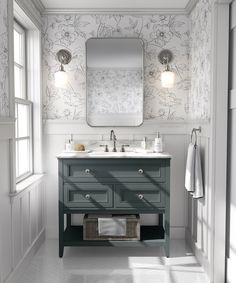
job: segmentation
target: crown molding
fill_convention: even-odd
[[[129,8],[124,8],[126,9],[118,8],[113,8],[99,9],[95,8],[87,9],[78,9],[80,8],[74,9],[56,9],[58,8],[53,9],[49,8],[51,9],[45,9],[43,13],[44,14],[186,14],[186,10],[184,9],[162,9],[154,8],[156,9],[146,8],[135,8],[137,9]]]
[[[199,0],[189,0],[189,1],[186,6],[185,8],[185,12],[188,14],[190,14],[195,7],[198,1]]]
[[[41,14],[43,14],[46,8],[45,7],[41,1],[42,0],[32,0],[33,3],[35,7],[40,13]]]
[[[178,14],[183,15],[183,14],[187,15],[191,13],[194,8],[199,0],[190,0],[184,8],[163,9],[161,8],[133,8],[123,8],[125,9],[119,8],[101,8],[103,9],[95,8],[78,8],[74,9],[70,8],[66,9],[56,8],[45,8],[41,0],[32,0],[33,4],[35,7],[40,13],[41,14],[45,15],[52,14],[132,14]],[[233,1],[231,0],[212,0],[216,3],[221,4],[229,4]]]
[[[40,29],[42,24],[42,20],[40,11],[36,8],[33,1],[25,0],[15,0],[14,9],[14,10],[18,9],[17,6],[25,13],[36,26]]]
[[[224,4],[228,5],[234,1],[232,0],[214,0],[214,3],[219,4]]]

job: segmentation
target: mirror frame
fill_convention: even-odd
[[[91,127],[139,127],[143,125],[144,121],[144,65],[144,47],[145,47],[143,39],[138,37],[91,37],[87,39],[85,43],[85,67],[86,77],[85,81],[86,93],[86,120],[87,124]],[[88,121],[88,114],[87,116],[88,110],[88,97],[87,78],[87,45],[89,40],[91,40],[92,39],[135,39],[139,40],[142,46],[142,107],[143,111],[142,112],[142,122],[138,125],[101,125],[103,126],[99,125],[97,126],[95,125],[91,125]]]

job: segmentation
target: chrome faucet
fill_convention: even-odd
[[[113,139],[113,150],[111,151],[116,152],[117,152],[116,145],[116,140],[117,142],[116,136],[113,129],[112,131],[111,129],[110,136],[110,140],[112,141]]]

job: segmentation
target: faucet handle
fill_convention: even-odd
[[[129,147],[129,145],[127,144],[123,144],[121,147],[121,152],[125,152],[125,147]]]
[[[100,145],[100,147],[105,147],[104,152],[109,152],[108,145],[106,144],[104,145]]]

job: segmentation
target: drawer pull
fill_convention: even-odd
[[[85,169],[85,173],[88,174],[90,173],[90,169]]]
[[[88,201],[91,197],[89,194],[86,194],[85,197]]]
[[[141,194],[138,194],[138,198],[141,200],[145,197]]]
[[[144,173],[143,169],[139,169],[138,171],[141,175],[142,174]]]

